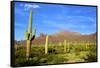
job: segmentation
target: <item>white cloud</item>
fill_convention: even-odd
[[[69,22],[73,22],[74,21],[75,22],[76,21],[80,23],[80,22],[85,21],[89,21],[93,23],[97,22],[96,21],[95,17],[93,18],[94,17],[84,16],[67,16],[67,19],[69,19]]]
[[[25,4],[24,7],[27,8],[39,8],[41,6],[34,4]]]
[[[28,25],[24,24],[24,27],[23,24],[19,22],[15,22],[15,27],[19,27],[24,28]]]
[[[36,8],[40,8],[40,6],[36,4],[20,4],[20,6],[24,7],[24,10],[35,9]]]
[[[96,21],[95,18],[87,17],[91,22],[95,22]]]

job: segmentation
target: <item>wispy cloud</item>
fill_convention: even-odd
[[[96,22],[96,17],[95,19],[90,17],[87,17],[89,21],[90,20],[92,22]]]
[[[24,7],[27,8],[39,8],[41,6],[34,4],[25,4]]]
[[[33,9],[38,8],[40,8],[40,6],[36,4],[30,4],[26,3],[28,4],[20,4],[20,6],[24,7],[25,10]]]
[[[25,28],[27,25],[25,23],[23,27],[23,23],[17,22],[16,24],[15,22],[15,27],[21,28]]]
[[[87,16],[65,16],[70,20],[71,19],[72,20],[85,21],[85,20],[88,21],[86,20],[93,22],[95,22],[95,19],[91,17]]]

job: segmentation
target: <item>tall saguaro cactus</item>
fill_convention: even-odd
[[[46,36],[45,45],[45,54],[49,53],[48,52],[48,35]]]
[[[28,31],[25,32],[25,37],[27,42],[26,49],[26,59],[28,60],[30,56],[31,48],[32,40],[34,40],[36,31],[35,27],[33,33],[32,32],[32,10],[30,10],[29,23],[28,27]]]

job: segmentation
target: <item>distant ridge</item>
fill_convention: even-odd
[[[77,32],[64,31],[60,31],[60,32],[55,33],[51,35],[49,35],[49,43],[54,43],[63,42],[64,39],[65,41],[65,39],[69,41],[91,41],[92,40],[93,41],[94,40],[95,42],[96,38],[96,33],[94,33],[87,35],[82,35],[81,33]],[[32,41],[33,44],[39,44],[37,45],[41,44],[45,44],[45,42],[46,34],[42,33],[40,33],[40,36],[34,39],[36,40]],[[25,45],[26,43],[26,41],[24,40],[20,40],[22,41],[15,41],[16,44],[20,44]]]

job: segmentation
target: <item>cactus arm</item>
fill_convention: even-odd
[[[34,40],[35,39],[35,35],[33,35],[30,41]]]
[[[33,33],[34,36],[36,33],[36,28],[34,28]]]
[[[28,40],[28,32],[26,30],[25,35],[25,39]]]
[[[36,29],[34,27],[33,33],[31,39],[31,41],[35,39]]]

